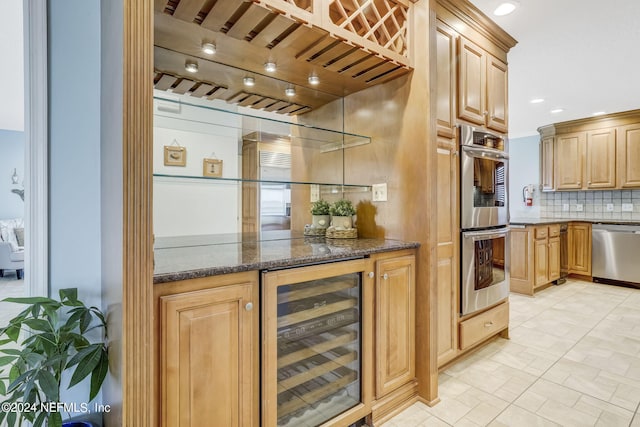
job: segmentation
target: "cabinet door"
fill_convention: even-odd
[[[378,399],[392,391],[414,379],[415,373],[415,256],[404,256],[379,261],[376,266],[376,374],[376,395]]]
[[[258,354],[257,349],[258,310],[257,283],[253,282],[160,297],[161,335],[161,353],[162,427],[184,427],[200,425],[210,425],[212,419],[220,425],[231,426],[246,426],[258,424],[257,404],[258,400],[257,385]],[[256,308],[246,307],[251,302]]]
[[[459,282],[458,275],[459,263],[458,190],[458,159],[455,153],[456,147],[455,140],[450,140],[439,138],[437,152],[438,171],[437,176],[437,278],[437,303],[435,307],[437,320],[438,367],[451,360],[457,355],[458,343],[458,318]]]
[[[436,91],[437,106],[436,111],[436,122],[438,135],[451,138],[455,136],[454,132],[455,120],[455,32],[446,25],[440,21],[437,21],[436,28],[436,57],[437,71],[436,78],[437,82]]]
[[[591,276],[591,224],[587,223],[571,223],[568,230],[569,264],[569,273],[582,274],[580,275]]]
[[[510,228],[510,291],[520,293],[529,295],[533,295],[534,267],[534,256],[532,228]]]
[[[486,94],[488,115],[487,120],[487,127],[503,133],[508,133],[508,73],[506,64],[490,55],[487,55],[487,92]]]
[[[555,146],[555,168],[556,190],[578,189],[582,189],[582,184],[583,162],[582,155],[585,138],[584,132],[566,134],[557,136]]]
[[[619,128],[617,135],[618,139],[617,144],[617,164],[618,186],[624,188],[640,188],[640,124],[634,124]]]
[[[538,239],[534,241],[534,262],[535,286],[539,286],[548,283],[548,239]]]
[[[548,282],[554,281],[560,278],[560,237],[549,238],[548,247]]]
[[[541,140],[541,168],[542,190],[545,191],[551,191],[555,189],[554,176],[554,137],[547,137]]]
[[[612,188],[616,187],[616,133],[615,129],[602,129],[604,130],[590,131],[586,133],[586,172],[587,188],[591,189]]]
[[[486,57],[483,50],[471,42],[459,36],[458,89],[458,117],[480,125],[485,125],[486,105]]]

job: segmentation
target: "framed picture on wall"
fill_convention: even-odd
[[[207,158],[203,158],[203,176],[208,177],[222,177],[223,161],[219,159]]]
[[[180,146],[176,145],[172,145],[168,146],[164,146],[164,166],[186,166],[186,156],[187,152],[185,147]]]

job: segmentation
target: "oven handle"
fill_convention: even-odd
[[[471,239],[474,241],[493,239],[507,236],[509,229],[505,228],[506,229],[491,230],[485,231],[481,231],[463,232],[463,238],[467,239]]]
[[[509,160],[509,155],[503,151],[487,148],[463,145],[462,150],[472,157],[485,158],[490,158],[502,160]]]

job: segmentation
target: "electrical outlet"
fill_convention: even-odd
[[[633,204],[631,203],[623,203],[621,207],[622,212],[633,212]]]
[[[566,211],[565,212],[569,211],[569,205],[568,203],[564,203],[562,206],[562,211]]]
[[[583,206],[584,208],[583,204],[576,204],[576,211],[578,212],[582,212],[583,210]]]
[[[606,206],[606,211],[611,212],[613,212],[614,208],[613,204],[611,203],[607,203]]]
[[[319,200],[320,198],[320,188],[318,184],[311,184],[310,187],[310,200],[311,202],[315,202]]]
[[[373,184],[372,187],[372,199],[374,202],[376,201],[380,202],[387,201],[387,185],[386,183],[383,183],[379,184]]]

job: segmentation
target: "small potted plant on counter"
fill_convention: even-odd
[[[9,427],[20,426],[27,420],[35,427],[43,426],[58,427],[65,425],[93,425],[85,422],[63,424],[61,411],[69,411],[61,400],[62,378],[64,371],[70,371],[71,375],[68,388],[72,387],[90,375],[90,391],[85,406],[97,396],[108,370],[108,356],[106,342],[106,323],[103,313],[96,307],[88,307],[77,298],[77,288],[59,290],[60,300],[42,297],[20,298],[8,298],[3,301],[26,305],[25,309],[0,329],[0,395],[6,398],[1,402],[0,423],[6,422]],[[92,343],[89,338],[97,336],[97,341]]]
[[[351,229],[353,224],[352,219],[353,215],[355,215],[356,211],[351,201],[344,199],[342,199],[337,201],[331,206],[330,211],[332,217],[331,222],[332,226],[338,229]]]
[[[330,224],[330,205],[326,200],[320,199],[312,203],[311,209],[312,219],[312,226],[316,228],[327,228]]]

